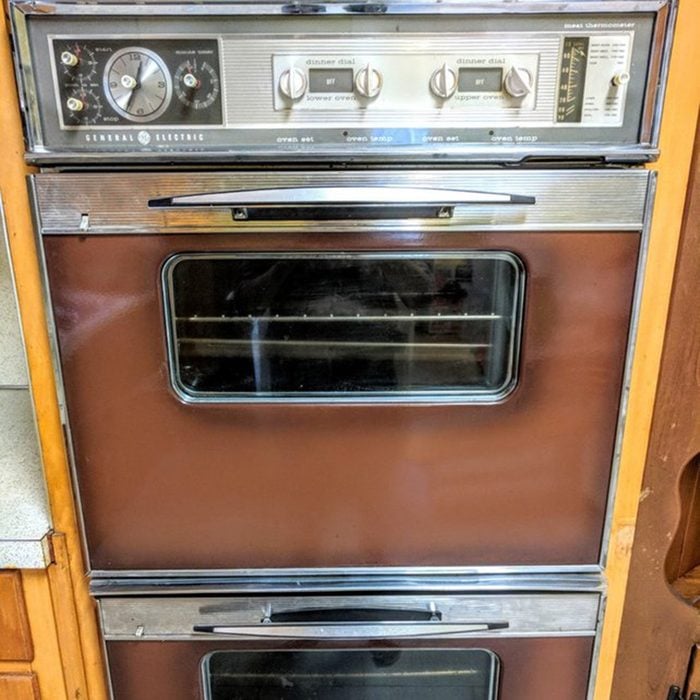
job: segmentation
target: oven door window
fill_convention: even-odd
[[[496,700],[497,694],[499,659],[493,652],[480,649],[413,649],[329,651],[319,650],[278,652],[224,651],[211,653],[203,660],[203,677],[206,700],[230,700],[248,698],[291,700],[315,698],[326,700],[426,700]]]
[[[470,251],[455,253],[374,254],[203,254],[179,255],[167,260],[163,274],[172,385],[184,401],[355,401],[498,401],[515,386],[524,279],[523,267],[518,258],[507,252]]]

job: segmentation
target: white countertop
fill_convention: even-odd
[[[48,563],[43,539],[51,528],[50,514],[30,391],[24,350],[6,245],[4,226],[0,226],[0,387],[0,568],[44,568]]]

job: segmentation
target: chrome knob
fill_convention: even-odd
[[[191,73],[187,73],[183,76],[182,81],[185,86],[190,89],[196,89],[199,85],[199,81],[195,75]]]
[[[124,89],[131,90],[135,89],[137,86],[137,80],[133,76],[126,74],[121,76],[120,81],[121,85]]]
[[[66,101],[66,106],[69,111],[74,112],[79,112],[83,111],[85,107],[85,103],[81,100],[77,98],[73,97],[69,97]]]
[[[305,73],[301,70],[297,68],[290,68],[282,72],[279,79],[279,88],[283,95],[289,99],[294,100],[300,99],[305,93],[307,89],[307,79]]]
[[[504,88],[507,93],[513,97],[518,98],[523,98],[532,92],[533,84],[532,76],[527,69],[520,67],[512,67],[505,76],[504,83]]]
[[[78,65],[79,61],[78,56],[73,53],[69,51],[63,51],[60,56],[61,63],[66,66],[70,67],[74,67]]]
[[[626,85],[630,81],[631,77],[629,72],[624,71],[618,73],[614,75],[611,82],[614,86],[619,87]]]
[[[430,80],[430,88],[434,95],[443,99],[449,99],[456,91],[458,82],[456,72],[445,63],[442,67],[434,71]]]
[[[368,64],[358,71],[355,78],[355,89],[361,96],[372,99],[378,96],[382,89],[383,79],[380,72]]]

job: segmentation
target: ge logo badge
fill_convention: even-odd
[[[141,145],[145,145],[144,146],[149,144],[151,140],[151,138],[150,134],[146,131],[140,131],[137,136],[138,141]]]

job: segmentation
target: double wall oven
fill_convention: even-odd
[[[13,4],[14,34],[30,161],[41,167],[29,180],[42,256],[61,396],[93,592],[97,599],[114,699],[355,698],[584,699],[591,692],[605,591],[602,570],[654,187],[654,174],[638,166],[654,158],[675,3],[661,0],[498,1],[478,3]]]

